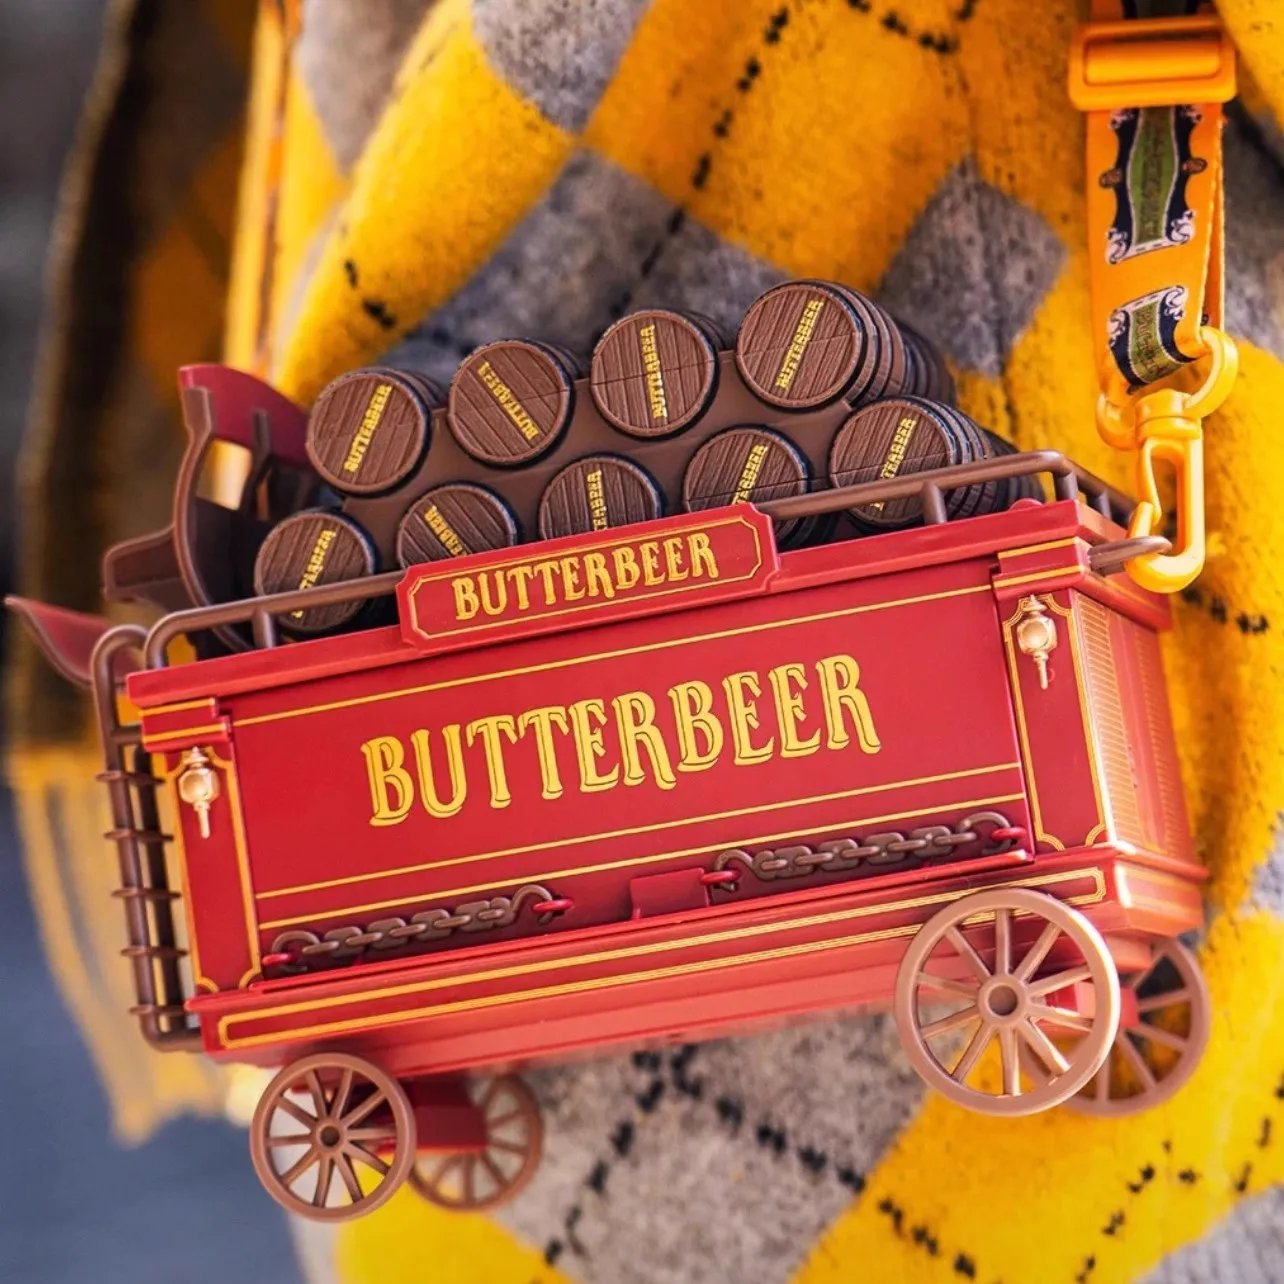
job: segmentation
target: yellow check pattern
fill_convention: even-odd
[[[1090,328],[1083,124],[1062,91],[1076,6],[1064,0],[1033,8],[1017,0],[788,0],[654,0],[641,15],[603,90],[579,127],[556,123],[496,65],[466,0],[437,0],[409,41],[393,88],[355,164],[344,167],[331,147],[314,89],[292,61],[276,4],[263,4],[258,17],[225,337],[226,360],[263,371],[304,402],[340,371],[377,357],[465,288],[554,186],[568,158],[584,150],[660,195],[723,245],[790,275],[831,276],[872,291],[914,241],[926,210],[962,164],[1010,205],[1038,217],[1059,248],[1049,282],[1019,330],[998,336],[998,366],[957,364],[963,408],[1021,446],[1053,445],[1127,487],[1132,465],[1099,441],[1091,417],[1096,385]],[[1209,560],[1196,589],[1175,603],[1176,629],[1165,647],[1192,821],[1210,870],[1209,931],[1200,951],[1217,1012],[1209,1052],[1194,1081],[1169,1104],[1138,1118],[1095,1122],[1061,1112],[1019,1121],[986,1120],[929,1099],[871,1173],[866,1188],[813,1245],[797,1245],[797,1284],[867,1280],[1063,1280],[1094,1284],[1137,1279],[1284,1176],[1282,1151],[1268,1139],[1284,1126],[1283,911],[1264,876],[1284,807],[1284,447],[1276,418],[1284,397],[1284,364],[1266,337],[1235,331],[1243,373],[1230,403],[1207,423]],[[574,1258],[546,1266],[540,1251],[484,1217],[449,1218],[403,1192],[383,1211],[339,1233],[335,1268],[344,1284],[432,1277],[437,1284],[571,1279]],[[160,235],[140,268],[133,346],[160,399],[169,395],[173,365],[198,355],[216,288],[176,232]],[[1272,0],[1223,0],[1220,6],[1246,67],[1245,110],[1257,121],[1284,121],[1284,20]],[[137,1094],[105,1051],[99,1056],[123,1119],[144,1119],[191,1104],[190,1084],[150,1080],[151,1105],[135,1116]],[[213,148],[192,187],[204,207],[230,211],[234,145]],[[31,758],[24,791],[85,771],[82,763]],[[997,240],[972,246],[987,279],[1002,286],[1010,247]],[[38,825],[31,823],[33,882],[46,882]],[[97,1048],[113,1042],[101,1013],[85,1023]],[[280,138],[279,177],[271,161],[274,134]]]

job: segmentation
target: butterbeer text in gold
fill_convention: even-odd
[[[299,590],[311,588],[317,584],[325,566],[330,547],[336,537],[336,532],[332,527],[321,530],[315,542],[306,567],[298,585]],[[303,609],[291,612],[291,618],[300,619],[304,613]]]
[[[425,523],[452,556],[461,556],[467,553],[467,549],[458,535],[445,519],[436,505],[430,505],[424,516]]]
[[[640,328],[639,336],[651,416],[655,422],[667,420],[667,403],[663,381],[660,358],[658,353],[655,323],[650,323]]]
[[[533,441],[540,436],[540,429],[512,391],[501,379],[487,361],[483,360],[477,370],[478,376],[505,413],[528,441]]]
[[[609,516],[604,491],[602,469],[588,471],[585,478],[587,500],[589,505],[591,522],[594,530],[606,529],[609,525]]]
[[[400,825],[418,804],[431,819],[447,819],[460,813],[470,796],[494,809],[508,808],[517,792],[534,791],[537,767],[540,797],[550,802],[568,793],[590,794],[649,784],[667,791],[677,787],[679,774],[708,771],[727,758],[739,767],[857,747],[867,755],[882,749],[855,658],[840,652],[810,664],[784,663],[762,673],[752,668],[728,674],[715,687],[702,680],[678,681],[657,697],[641,689],[582,699],[568,705],[551,704],[413,731],[407,742],[397,735],[375,736],[362,744],[371,804],[370,826]]]
[[[368,404],[357,432],[353,439],[343,465],[343,470],[347,473],[356,473],[361,463],[381,419],[392,390],[392,384],[379,384]]]
[[[810,342],[820,313],[824,306],[824,299],[812,298],[805,306],[784,359],[775,380],[775,387],[786,391],[791,385],[804,352]]]
[[[914,416],[903,416],[899,422],[892,441],[879,474],[880,479],[889,479],[897,474],[906,455],[909,442],[919,419]],[[885,505],[885,501],[875,501],[870,507],[876,511],[881,511]]]
[[[753,446],[748,455],[733,496],[733,502],[739,503],[747,500],[753,492],[763,463],[768,453],[768,447],[764,444],[760,443]]]
[[[494,617],[595,599],[605,603],[638,590],[690,580],[718,581],[720,574],[715,552],[704,531],[619,546],[612,548],[532,561],[456,577],[451,581],[456,621],[464,622],[480,615]]]

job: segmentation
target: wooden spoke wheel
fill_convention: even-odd
[[[538,1166],[542,1148],[543,1128],[538,1106],[528,1087],[517,1076],[503,1076],[487,1081],[474,1081],[468,1086],[476,1107],[485,1116],[486,1148],[481,1151],[455,1152],[420,1156],[408,1176],[412,1187],[427,1201],[451,1210],[472,1211],[491,1209],[511,1199],[528,1183]]]
[[[396,1080],[372,1064],[350,1054],[330,1053],[306,1056],[281,1070],[265,1089],[252,1120],[250,1135],[252,1160],[267,1192],[291,1213],[319,1221],[342,1221],[370,1212],[387,1201],[405,1179],[414,1161],[416,1142],[414,1115],[405,1093]]]
[[[951,903],[926,923],[912,940],[898,972],[894,1003],[897,1024],[908,1058],[928,1085],[955,1102],[987,1115],[1013,1116],[1033,1114],[1065,1101],[1085,1086],[1107,1058],[1118,1027],[1121,994],[1115,968],[1103,938],[1081,913],[1050,897],[1028,889],[1010,888],[979,892]],[[983,927],[987,919],[994,925],[979,948],[962,932],[963,925]],[[1000,1070],[995,1082],[977,1064],[994,1045]],[[1069,1007],[1058,992],[1074,992],[1085,1000]]]
[[[1149,968],[1124,979],[1126,1021],[1122,1021],[1109,1056],[1088,1085],[1065,1103],[1075,1111],[1102,1116],[1118,1116],[1141,1111],[1168,1099],[1189,1079],[1201,1059],[1209,1037],[1210,998],[1195,955],[1175,939],[1156,947]],[[1129,990],[1136,1003],[1126,1000]]]

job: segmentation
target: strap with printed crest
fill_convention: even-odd
[[[1094,339],[1107,392],[1113,401],[1161,380],[1208,352],[1200,327],[1220,327],[1222,314],[1222,132],[1226,61],[1233,86],[1233,54],[1215,19],[1187,0],[1092,0],[1092,20],[1104,27],[1136,23],[1136,37],[1127,28],[1089,48],[1085,78],[1097,99],[1078,102],[1087,109],[1088,222]],[[1174,92],[1211,90],[1210,101],[1161,102],[1165,80]],[[1111,96],[1127,97],[1130,79],[1136,86],[1137,105],[1106,104]]]

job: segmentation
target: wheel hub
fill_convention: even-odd
[[[984,1017],[996,1023],[1011,1024],[1024,1018],[1026,1003],[1025,987],[1005,975],[991,978],[980,987],[978,993],[978,1007]]]

